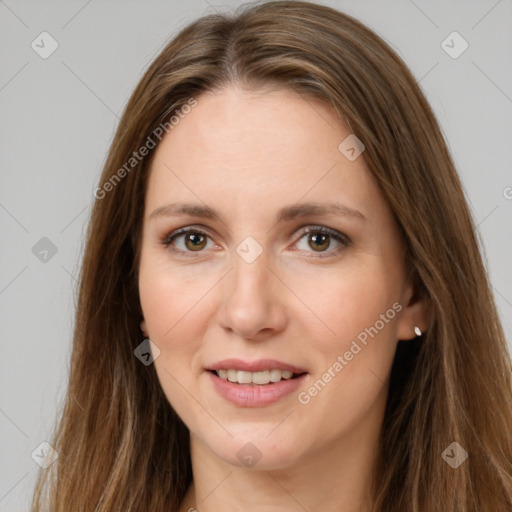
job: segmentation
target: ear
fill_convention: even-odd
[[[398,320],[397,333],[398,340],[410,340],[417,337],[414,330],[416,325],[423,333],[428,329],[429,321],[429,302],[425,292],[422,293],[418,280],[409,277],[406,282],[403,289],[400,303],[403,307]]]
[[[147,332],[147,328],[145,320],[142,320],[140,324],[141,330],[145,337],[147,338],[149,337]]]

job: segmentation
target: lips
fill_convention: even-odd
[[[208,374],[215,390],[226,400],[240,407],[263,407],[278,401],[295,391],[301,386],[308,374],[306,370],[295,365],[272,359],[262,359],[255,361],[245,361],[238,359],[233,358],[220,361],[206,368]],[[231,374],[236,373],[237,377],[233,383],[225,373]],[[280,380],[276,381],[269,379],[270,375],[281,376]],[[262,378],[261,384],[255,381],[255,377]],[[249,383],[247,379],[252,373],[253,381]]]

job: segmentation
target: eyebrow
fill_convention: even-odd
[[[366,221],[367,219],[360,211],[349,207],[338,202],[323,203],[313,202],[305,202],[307,203],[296,204],[283,207],[277,213],[276,218],[276,222],[290,221],[297,218],[318,215],[333,215],[342,216],[358,220]],[[171,203],[157,208],[149,215],[149,220],[164,217],[169,217],[185,215],[215,220],[225,223],[220,212],[213,208],[204,204],[192,203]]]

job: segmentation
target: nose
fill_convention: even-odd
[[[250,264],[234,252],[233,267],[226,277],[223,292],[222,302],[218,313],[221,326],[242,338],[255,341],[261,341],[275,335],[285,329],[287,318],[285,303],[285,287],[277,276],[275,271],[269,267],[265,251],[254,261]]]

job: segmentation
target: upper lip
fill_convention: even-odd
[[[222,369],[234,369],[244,371],[255,372],[275,369],[292,371],[293,373],[298,374],[307,373],[305,369],[280,361],[272,359],[261,359],[253,361],[247,361],[236,358],[229,358],[217,362],[206,368],[208,370],[218,371]]]

